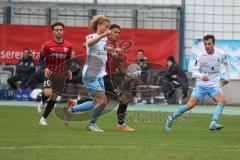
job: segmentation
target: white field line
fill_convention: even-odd
[[[87,145],[71,146],[46,146],[40,145],[38,146],[12,146],[0,147],[0,150],[9,150],[26,149],[31,149],[29,150],[34,149],[32,150],[37,149],[80,149],[78,148],[85,149],[96,148],[96,149],[100,148],[98,149],[104,149],[108,148],[112,149],[117,148],[115,149],[124,148],[135,148],[135,146],[108,146],[98,145],[94,145],[90,146],[92,145],[87,146]]]
[[[148,148],[157,149],[163,149],[166,147],[171,147],[182,150],[191,150],[200,151],[207,150],[211,149],[211,148],[219,151],[228,152],[240,152],[240,146],[224,145],[208,146],[210,145],[187,145],[186,147],[186,144],[154,144],[150,146],[148,144],[147,146],[143,145],[124,145],[120,144],[122,145],[80,145],[70,146],[72,145],[64,146],[59,145],[55,146],[46,145],[32,146],[10,146],[0,147],[0,151],[3,150],[30,150],[49,149],[139,149],[144,147]],[[170,148],[165,148],[168,149]]]

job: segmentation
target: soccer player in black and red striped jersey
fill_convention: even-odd
[[[125,124],[125,120],[128,104],[128,98],[124,94],[122,91],[121,87],[119,87],[119,85],[124,78],[126,74],[126,70],[125,65],[127,58],[125,54],[126,50],[123,48],[118,48],[116,42],[118,41],[120,34],[120,30],[121,30],[120,26],[116,24],[112,24],[110,27],[111,33],[108,37],[107,45],[110,51],[107,54],[108,58],[107,56],[106,70],[107,74],[104,78],[105,87],[106,91],[108,91],[116,95],[118,98],[119,105],[117,111],[117,115],[118,123],[117,130],[120,131],[135,131],[135,129],[129,127]]]
[[[56,22],[51,25],[51,27],[53,35],[53,39],[52,39],[45,41],[43,45],[40,53],[40,57],[39,62],[40,60],[40,65],[43,69],[44,71],[44,75],[45,79],[44,84],[43,94],[47,97],[49,96],[49,100],[48,101],[42,117],[41,118],[39,122],[40,125],[47,125],[46,119],[54,107],[58,95],[55,91],[51,89],[51,84],[49,80],[49,78],[53,72],[57,70],[58,67],[61,68],[63,67],[59,67],[66,64],[67,60],[71,58],[72,48],[72,44],[63,39],[64,28],[64,24],[60,22]],[[72,77],[71,71],[62,71],[65,72],[69,72],[69,79],[73,78]]]

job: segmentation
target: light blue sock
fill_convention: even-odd
[[[184,113],[190,109],[186,106],[188,105],[183,105],[177,108],[177,109],[172,115],[173,120],[174,120],[180,116]]]
[[[219,103],[216,107],[215,111],[213,115],[212,120],[213,121],[217,122],[218,121],[221,114],[223,110],[224,105]]]
[[[97,120],[101,114],[101,113],[104,109],[104,107],[98,104],[96,105],[95,106],[93,110],[92,114],[89,121],[89,124],[95,124]]]
[[[89,101],[85,102],[81,104],[73,106],[71,109],[72,112],[79,112],[77,111],[81,112],[88,111],[92,109],[94,107],[93,102],[94,101]]]

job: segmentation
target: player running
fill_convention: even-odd
[[[65,109],[66,113],[65,118],[65,124],[67,124],[70,117],[73,113],[80,111],[87,111],[93,109],[93,111],[87,126],[88,131],[103,132],[103,130],[96,125],[96,122],[104,108],[106,107],[107,103],[107,98],[105,94],[105,89],[103,77],[106,75],[107,48],[107,37],[111,32],[109,29],[111,21],[106,17],[102,15],[97,15],[99,16],[94,16],[90,23],[89,28],[94,32],[86,37],[86,43],[87,55],[85,64],[83,68],[83,77],[84,87],[86,87],[88,91],[89,99],[93,99],[91,102],[91,100],[72,107],[66,107]]]
[[[108,56],[106,68],[107,70],[107,74],[104,78],[105,86],[106,91],[108,91],[116,95],[118,98],[119,105],[117,111],[117,115],[118,123],[117,130],[122,131],[132,131],[136,130],[129,127],[125,124],[125,120],[128,103],[128,98],[124,95],[119,87],[119,81],[125,77],[126,73],[125,65],[126,59],[126,55],[123,54],[124,49],[118,48],[116,43],[119,38],[120,34],[120,26],[113,23],[110,27],[111,33],[108,37]]]
[[[193,91],[190,99],[187,104],[179,107],[172,115],[167,117],[166,126],[166,131],[170,131],[172,128],[173,121],[187,111],[191,109],[196,106],[197,102],[200,101],[207,95],[214,99],[217,103],[216,109],[213,115],[212,120],[209,126],[209,130],[219,130],[223,128],[223,126],[217,123],[219,119],[223,109],[224,105],[224,94],[219,85],[223,86],[228,83],[230,78],[229,63],[225,54],[220,50],[214,47],[215,43],[215,39],[214,35],[206,35],[203,39],[204,43],[205,51],[199,54],[196,60],[194,67],[193,74],[193,78],[196,78],[196,85]],[[221,81],[220,85],[220,75],[222,63],[226,68],[226,80]]]
[[[40,53],[40,57],[39,62],[40,60],[40,66],[43,68],[44,72],[45,79],[43,88],[43,94],[47,97],[49,97],[46,107],[42,116],[39,122],[40,125],[42,125],[46,126],[47,124],[46,120],[52,110],[53,109],[57,99],[58,95],[55,91],[51,89],[51,84],[49,78],[53,72],[54,70],[55,72],[56,68],[64,64],[67,60],[71,58],[72,49],[72,45],[70,43],[63,39],[64,28],[64,24],[60,22],[55,22],[55,23],[51,25],[51,27],[53,35],[53,39],[45,41],[43,45]],[[69,70],[69,79],[71,79],[71,73]],[[65,75],[64,70],[61,74]]]

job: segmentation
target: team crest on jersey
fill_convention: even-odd
[[[64,47],[64,52],[68,52],[68,48],[66,47]]]

